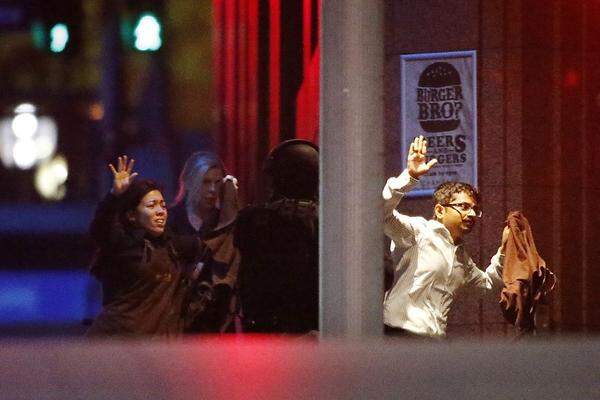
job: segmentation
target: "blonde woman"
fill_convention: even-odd
[[[178,192],[170,211],[173,216],[171,227],[173,231],[183,234],[194,233],[212,249],[211,255],[204,258],[194,266],[198,280],[197,289],[191,302],[196,313],[191,332],[226,332],[234,330],[233,320],[236,313],[235,291],[239,261],[239,255],[233,244],[232,228],[238,212],[238,184],[236,178],[227,174],[221,160],[212,152],[201,151],[192,154],[187,160],[180,175]]]

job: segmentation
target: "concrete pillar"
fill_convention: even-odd
[[[384,182],[383,171],[383,2],[379,0],[328,0],[322,2],[320,124],[321,151],[320,236],[320,329],[324,337],[362,337],[382,334],[383,254],[381,215],[382,203],[380,193]]]

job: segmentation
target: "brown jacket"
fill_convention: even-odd
[[[505,319],[515,326],[519,333],[533,332],[535,328],[535,310],[538,302],[543,301],[547,294],[552,291],[556,283],[556,279],[553,273],[547,269],[545,261],[541,258],[537,251],[529,223],[520,211],[509,212],[507,223],[511,231],[506,245],[503,275],[504,286],[500,298],[500,305]]]

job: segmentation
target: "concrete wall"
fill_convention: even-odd
[[[600,158],[596,153],[600,140],[598,130],[600,99],[600,31],[600,5],[582,1],[418,0],[388,1],[386,5],[385,38],[385,129],[386,151],[385,172],[387,176],[399,173],[405,152],[400,143],[400,54],[477,49],[478,65],[478,185],[483,197],[484,217],[467,241],[467,247],[475,260],[484,269],[499,244],[502,223],[509,210],[522,210],[531,223],[538,251],[561,280],[550,305],[540,310],[538,322],[542,332],[593,331],[600,329],[600,296],[595,289],[600,282],[599,219],[593,205],[600,193],[599,177]],[[511,335],[511,327],[504,324],[497,303],[497,294],[481,299],[468,291],[458,302],[450,319],[449,336],[470,336]],[[408,199],[400,207],[408,214],[431,215],[431,201],[422,199]]]

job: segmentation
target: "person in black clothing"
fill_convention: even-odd
[[[311,142],[296,139],[283,142],[270,153],[265,165],[265,172],[271,186],[270,200],[264,204],[249,206],[241,210],[236,221],[235,242],[241,254],[240,272],[238,276],[243,327],[244,332],[304,334],[318,329],[318,148]]]
[[[88,336],[122,335],[127,336],[154,335],[174,336],[183,332],[186,324],[186,299],[191,281],[183,266],[204,255],[209,249],[195,236],[174,236],[165,231],[168,214],[160,188],[153,181],[141,179],[133,180],[138,174],[133,172],[134,159],[128,161],[127,156],[118,157],[118,166],[109,165],[113,175],[112,190],[99,205],[90,228],[90,233],[98,248],[91,272],[100,280],[103,290],[103,307],[87,332]]]

